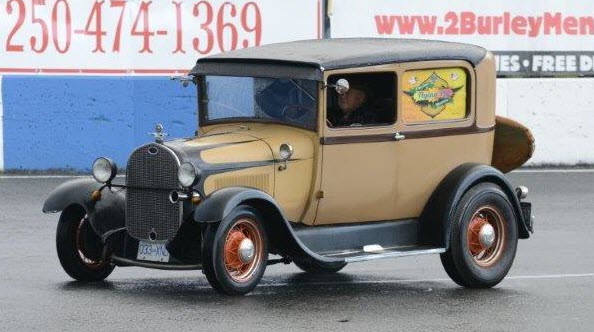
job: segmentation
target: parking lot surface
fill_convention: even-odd
[[[437,256],[421,256],[351,264],[340,273],[328,276],[313,276],[302,273],[293,265],[275,265],[268,268],[260,284],[253,293],[242,297],[222,296],[212,290],[201,271],[160,271],[132,267],[116,269],[106,282],[82,284],[73,281],[62,271],[55,252],[55,231],[58,215],[41,214],[42,201],[56,185],[69,179],[65,177],[42,177],[8,176],[0,177],[0,258],[0,331],[55,331],[60,330],[93,331],[112,330],[145,331],[179,330],[262,331],[300,330],[319,331],[397,331],[592,331],[594,327],[594,244],[594,170],[512,172],[510,177],[514,184],[528,186],[531,190],[528,201],[532,201],[536,232],[530,240],[520,240],[515,262],[507,278],[495,288],[486,290],[469,290],[461,288],[448,279]]]

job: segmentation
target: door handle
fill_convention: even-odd
[[[397,142],[398,141],[405,139],[405,135],[402,134],[398,132],[396,132],[394,138]]]

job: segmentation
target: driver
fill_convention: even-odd
[[[333,127],[341,127],[372,124],[377,122],[377,114],[369,109],[368,102],[370,90],[364,81],[355,79],[349,80],[349,91],[338,96],[338,108],[328,113],[328,119],[330,123]]]

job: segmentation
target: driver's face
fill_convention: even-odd
[[[364,92],[360,90],[355,88],[350,88],[347,92],[343,94],[338,96],[338,104],[343,113],[350,113],[360,107],[366,100],[366,96]]]

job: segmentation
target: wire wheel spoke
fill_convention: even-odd
[[[101,269],[108,263],[104,260],[100,259],[95,259],[88,257],[87,243],[85,242],[86,234],[89,231],[88,226],[89,221],[86,216],[82,218],[77,226],[75,234],[74,233],[75,238],[76,252],[81,262],[89,268],[92,269]]]
[[[506,225],[505,221],[498,210],[492,206],[483,206],[475,212],[469,224],[467,232],[467,240],[468,248],[473,259],[479,266],[487,268],[493,266],[499,259],[502,255],[505,242],[505,231]],[[481,232],[487,233],[492,232],[492,241],[481,241]]]
[[[263,239],[254,220],[245,218],[236,221],[228,232],[225,240],[224,253],[224,264],[229,275],[235,282],[247,282],[259,268],[262,262]],[[241,246],[245,240],[249,240],[253,246],[253,257],[249,260],[242,259],[241,252]]]

